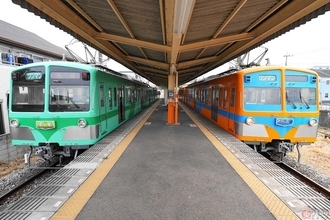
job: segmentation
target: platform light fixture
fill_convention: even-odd
[[[174,33],[178,35],[179,37],[186,32],[188,25],[193,9],[194,3],[195,5],[195,0],[176,0],[175,2],[174,21]]]

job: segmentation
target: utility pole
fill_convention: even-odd
[[[294,55],[288,55],[288,54],[287,52],[285,56],[284,54],[285,60],[285,66],[287,66],[287,63],[288,57],[292,57]]]

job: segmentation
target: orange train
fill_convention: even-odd
[[[223,129],[230,133],[259,152],[267,152],[276,160],[281,161],[287,152],[291,152],[295,146],[299,146],[309,144],[316,141],[319,118],[318,76],[316,72],[306,69],[283,66],[263,66],[237,70],[231,70],[208,78],[202,81],[196,82],[180,89],[179,94],[180,99],[201,114],[215,123]]]

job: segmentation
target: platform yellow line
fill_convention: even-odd
[[[235,155],[229,150],[208,130],[188,111],[186,107],[180,104],[181,107],[216,148],[241,177],[245,182],[252,190],[269,210],[273,214],[276,219],[282,220],[293,220],[300,219],[291,209],[258,178],[256,177],[254,173],[247,168],[241,161],[237,159]],[[257,215],[255,219],[258,219]]]
[[[150,111],[136,126],[109,155],[108,159],[104,160],[77,190],[60,208],[51,218],[53,220],[71,220],[75,219],[80,212],[96,190],[115,164],[139,131],[150,116],[159,104],[160,100],[159,100]]]

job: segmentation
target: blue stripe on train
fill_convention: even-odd
[[[275,128],[281,137],[284,137],[287,132],[294,127],[296,127],[303,124],[307,125],[309,123],[310,117],[291,117],[293,120],[292,125],[286,126],[282,126],[276,125],[276,118],[284,118],[286,117],[265,116],[254,116],[255,124],[263,124],[270,127]],[[236,122],[241,123],[245,123],[247,116],[243,116],[231,113],[230,113],[226,110],[222,109],[218,109],[218,115],[220,115],[226,118],[228,118],[228,117]],[[201,102],[197,103],[196,101],[195,107],[198,112],[201,112],[203,108],[207,109],[207,110],[211,111],[211,106],[207,105]],[[269,109],[269,105],[267,106],[262,106],[258,105],[258,107],[259,111],[263,109]]]

